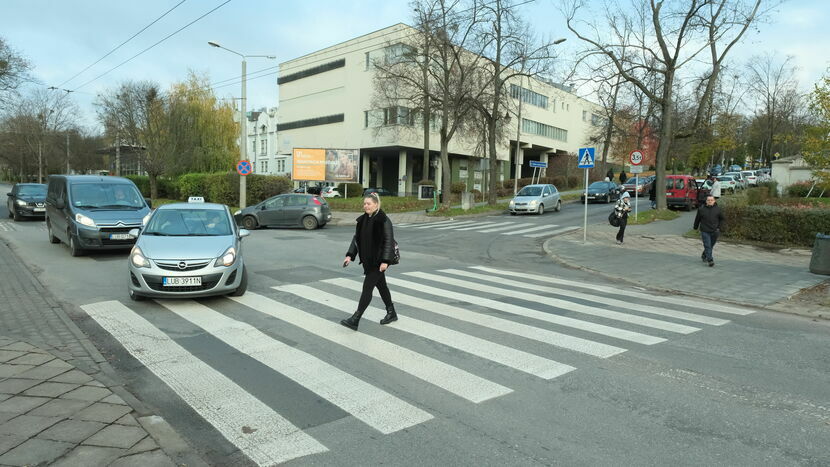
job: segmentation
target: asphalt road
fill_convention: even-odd
[[[165,417],[206,460],[215,465],[256,465],[282,459],[296,465],[544,465],[549,464],[586,465],[830,465],[830,324],[748,308],[720,308],[716,302],[681,303],[653,292],[641,297],[584,273],[556,266],[541,251],[541,244],[553,231],[581,224],[582,204],[567,204],[561,212],[535,216],[487,216],[462,225],[396,227],[403,260],[388,273],[401,320],[387,327],[365,319],[357,335],[333,323],[353,312],[358,292],[348,288],[361,279],[360,267],[339,267],[353,228],[331,227],[309,232],[297,229],[261,229],[245,240],[245,259],[251,273],[244,304],[225,298],[175,302],[169,309],[154,301],[131,302],[127,294],[126,251],[72,258],[65,245],[49,245],[42,221],[13,222],[0,211],[0,235],[68,308],[72,317],[117,369],[130,391]],[[611,206],[590,205],[591,219],[599,229]],[[93,304],[121,320],[93,319],[82,308]],[[513,231],[528,230],[548,236],[528,237]]]

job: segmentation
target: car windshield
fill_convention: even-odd
[[[146,206],[144,199],[135,187],[129,184],[103,183],[80,183],[72,186],[71,193],[72,204],[76,207],[84,209],[118,209],[133,210],[140,209]]]
[[[198,208],[188,209],[163,209],[158,211],[152,216],[142,234],[146,235],[169,236],[223,236],[232,235],[232,227],[226,213],[222,210]]]
[[[595,182],[589,185],[589,190],[590,188],[599,189],[606,189],[609,183],[605,182]]]
[[[46,185],[20,185],[18,191],[18,196],[46,196]]]
[[[526,186],[518,192],[517,196],[540,196],[542,191],[542,187],[536,186]]]

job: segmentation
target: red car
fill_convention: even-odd
[[[666,199],[668,207],[681,207],[688,211],[698,207],[701,202],[700,196],[705,193],[698,187],[694,177],[687,175],[668,175],[665,177],[666,191]]]

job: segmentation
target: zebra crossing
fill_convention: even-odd
[[[322,399],[384,436],[429,423],[442,415],[423,398],[420,385],[432,386],[438,395],[466,404],[498,404],[498,399],[521,389],[520,375],[546,384],[571,373],[592,359],[608,359],[632,349],[647,351],[652,346],[727,324],[732,319],[753,313],[752,309],[669,296],[664,296],[482,266],[471,266],[429,271],[405,271],[387,277],[401,319],[384,327],[376,324],[386,311],[370,305],[358,333],[339,325],[338,320],[354,311],[362,286],[359,276],[317,280],[300,284],[281,283],[238,296],[201,301],[189,300],[159,300],[147,303],[107,301],[83,305],[82,309],[209,425],[257,465],[267,465],[327,452],[326,439],[317,439],[299,427],[303,420],[289,420],[280,410],[257,398],[245,388],[262,374],[232,378],[196,355],[198,346],[182,335],[202,334],[225,344],[246,358],[300,386],[312,397]],[[417,383],[404,387],[405,394],[388,389],[383,378],[346,371],[353,358],[368,359]],[[290,345],[277,337],[286,326],[309,337],[305,345]],[[444,348],[456,351],[448,362]],[[332,351],[309,353],[318,346]],[[177,330],[170,319],[181,325],[190,328]]]
[[[446,220],[424,224],[400,223],[395,226],[403,229],[414,230],[426,230],[443,231],[448,230],[477,233],[494,233],[500,235],[518,235],[529,238],[549,237],[577,230],[578,226],[562,226],[555,224],[539,225],[535,223],[506,221],[472,220],[461,221],[453,220]]]
[[[36,221],[31,221],[15,222],[11,220],[2,219],[0,222],[0,232],[13,232],[31,230],[46,231],[45,223]]]

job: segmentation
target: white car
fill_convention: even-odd
[[[720,176],[716,177],[721,184],[721,188],[723,193],[730,191],[733,193],[737,192],[738,184],[734,177],[729,175]]]
[[[757,186],[757,185],[759,181],[758,176],[757,176],[755,171],[751,170],[746,170],[748,171],[742,171],[741,173],[744,177],[745,178],[748,185],[753,185]]]
[[[739,189],[743,189],[747,188],[747,184],[746,181],[741,172],[728,172],[724,175],[728,176],[732,176],[735,180],[737,184],[737,188]]]
[[[321,196],[325,198],[338,198],[343,196],[341,194],[336,187],[325,187],[321,192]]]

